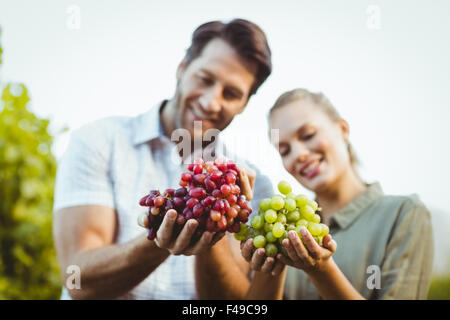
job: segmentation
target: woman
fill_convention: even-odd
[[[307,245],[305,247],[295,231],[289,231],[289,238],[282,241],[289,257],[278,254],[276,258],[265,258],[263,248],[257,249],[252,255],[253,247],[251,239],[241,245],[242,254],[256,272],[248,294],[248,298],[281,298],[284,284],[284,298],[292,299],[425,299],[428,291],[432,267],[433,249],[430,213],[416,195],[408,196],[393,196],[384,194],[379,183],[366,184],[360,177],[356,169],[357,161],[349,141],[349,126],[323,94],[312,93],[304,89],[295,89],[280,96],[270,111],[269,120],[271,129],[279,129],[279,150],[285,169],[305,187],[315,193],[317,202],[322,209],[320,213],[322,222],[328,225],[334,240],[329,236],[324,238],[322,247],[315,243],[306,228],[300,231]],[[286,270],[285,265],[293,267]],[[337,242],[340,248],[336,252]]]

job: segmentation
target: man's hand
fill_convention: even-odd
[[[246,198],[249,202],[253,197],[254,183],[256,178],[256,174],[254,170],[253,170],[249,167],[243,164],[239,164],[238,166],[239,170],[240,184],[241,192]]]
[[[154,241],[157,246],[168,251],[174,255],[197,255],[215,244],[225,235],[224,231],[215,233],[206,231],[202,234],[201,238],[196,242],[192,244],[191,241],[196,229],[198,226],[198,222],[194,219],[188,220],[177,237],[174,237],[173,232],[175,226],[177,215],[176,210],[172,209],[168,210],[158,231]],[[148,228],[148,218],[146,214],[144,214],[139,217],[138,221],[139,225],[145,228]]]

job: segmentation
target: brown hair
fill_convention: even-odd
[[[219,21],[212,21],[201,25],[194,31],[190,46],[187,50],[185,58],[186,66],[201,54],[203,49],[209,41],[215,38],[220,38],[227,42],[237,51],[239,55],[247,61],[255,63],[258,67],[255,76],[255,81],[250,91],[250,95],[254,94],[257,90],[270,74],[272,70],[271,57],[271,52],[264,32],[255,24],[249,21],[242,19],[235,19],[227,23]]]
[[[269,117],[272,115],[273,111],[285,105],[295,101],[304,101],[309,102],[313,104],[319,108],[323,112],[333,121],[337,121],[342,118],[335,107],[332,104],[328,98],[322,93],[314,93],[302,88],[298,88],[284,93],[278,98],[273,106],[270,110]],[[348,151],[351,165],[354,171],[358,177],[360,177],[358,173],[359,160],[351,144],[348,142]]]

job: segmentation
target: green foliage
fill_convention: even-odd
[[[437,275],[433,277],[428,294],[428,299],[431,300],[450,300],[450,275]]]
[[[2,102],[0,109],[0,259],[0,299],[55,299],[59,297],[61,289],[58,267],[52,237],[52,211],[54,182],[56,171],[56,161],[51,152],[53,137],[48,133],[49,120],[39,118],[27,109],[29,98],[27,89],[23,84],[15,85],[7,84],[1,96]]]

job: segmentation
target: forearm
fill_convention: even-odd
[[[196,285],[199,299],[243,299],[248,291],[250,283],[246,275],[234,259],[226,238],[222,238],[217,244],[196,256],[195,265],[195,271]]]
[[[313,272],[308,272],[309,277],[317,289],[320,295],[323,299],[338,300],[358,300],[365,299],[352,285],[349,281],[341,271],[332,258],[331,257],[326,266],[321,270]]]
[[[69,291],[73,299],[111,299],[119,297],[130,290],[142,281],[162,263],[169,255],[168,251],[158,248],[154,242],[148,240],[145,235],[120,245],[110,245],[96,249],[77,252],[70,260],[69,265],[76,265],[80,267],[81,279],[81,289],[73,289]]]
[[[247,291],[246,299],[255,300],[281,300],[283,297],[283,292],[284,284],[286,276],[286,266],[281,274],[274,276],[270,274],[261,272],[255,272],[254,278],[252,279],[248,293]]]

